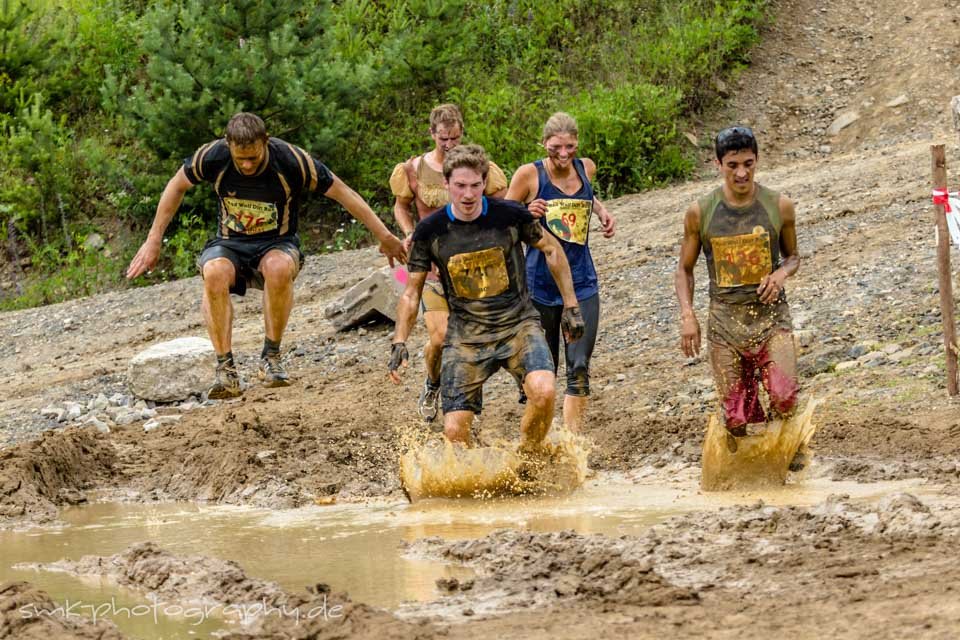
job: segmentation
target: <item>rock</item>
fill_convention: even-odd
[[[81,491],[71,488],[64,487],[59,490],[58,495],[58,499],[66,504],[75,505],[87,502],[87,498]]]
[[[860,119],[860,115],[856,112],[846,112],[837,117],[829,127],[827,130],[827,135],[834,136],[838,135],[842,130]]]
[[[890,361],[897,364],[910,357],[914,355],[914,348],[908,348],[889,354],[887,357]]]
[[[87,422],[88,426],[91,426],[99,432],[105,434],[109,434],[111,431],[108,425],[104,422],[97,418],[98,417],[92,416]]]
[[[41,416],[55,420],[57,422],[63,422],[66,414],[66,410],[62,408],[51,405],[43,408],[40,411]]]
[[[129,397],[121,393],[116,393],[108,398],[110,403],[114,406],[123,406],[129,404]]]
[[[618,382],[622,382],[626,380],[626,375],[621,373],[616,375],[616,379]]]
[[[140,418],[144,420],[155,418],[157,416],[157,412],[155,409],[151,409],[147,408],[148,409],[143,409],[139,411]]]
[[[207,338],[185,337],[154,345],[133,357],[130,362],[127,374],[129,387],[135,396],[142,399],[164,402],[183,400],[191,396],[203,393],[211,383],[214,371],[215,354],[211,343]]]
[[[127,425],[142,419],[140,412],[129,410],[118,414],[114,419],[114,422],[118,425]]]
[[[807,348],[815,343],[817,335],[815,330],[810,329],[794,330],[794,335],[799,345],[803,348]]]
[[[85,240],[83,244],[83,247],[88,250],[97,250],[103,247],[105,243],[101,235],[97,233],[90,233]]]
[[[144,423],[144,432],[149,432],[163,425],[157,420],[155,418],[154,420],[150,420]]]
[[[885,106],[889,108],[895,108],[903,105],[909,102],[909,98],[906,94],[902,94],[885,103]]]
[[[177,415],[160,415],[155,419],[162,424],[176,424],[180,422],[183,416]]]
[[[256,458],[261,461],[265,460],[274,456],[276,451],[272,450],[265,450],[257,453]]]
[[[102,410],[109,406],[110,402],[108,398],[104,394],[100,393],[93,399],[93,403],[92,409],[98,410]]]
[[[853,360],[838,363],[833,370],[837,372],[842,372],[856,368],[862,364],[859,361]]]
[[[324,316],[332,322],[337,331],[341,331],[379,316],[384,316],[392,321],[396,319],[396,308],[402,288],[401,281],[405,281],[407,273],[399,266],[396,273],[389,267],[385,267],[376,271],[349,289],[341,296],[329,304],[324,311]]]
[[[848,355],[849,357],[854,359],[859,358],[868,353],[877,349],[879,345],[876,341],[863,341],[855,345],[849,350]]]
[[[64,419],[67,421],[71,421],[79,419],[83,413],[83,407],[79,403],[71,402],[65,403],[66,409],[66,414]]]
[[[884,354],[890,355],[896,353],[901,350],[901,345],[894,343],[885,346],[882,350]]]
[[[862,364],[867,364],[872,362],[881,361],[886,359],[886,355],[881,351],[872,351],[858,358],[858,361]]]

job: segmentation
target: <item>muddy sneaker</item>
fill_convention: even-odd
[[[432,384],[429,379],[425,379],[424,386],[418,401],[418,414],[427,422],[433,422],[437,417],[439,410],[439,398],[440,386]]]
[[[807,451],[803,446],[796,453],[789,465],[788,470],[795,473],[803,470],[809,463],[809,457]]]
[[[746,425],[741,425],[736,427],[727,427],[726,440],[726,445],[729,453],[734,454],[737,452],[739,447],[737,438],[742,437],[747,435],[747,430]]]
[[[264,386],[272,388],[275,387],[285,387],[290,385],[289,377],[281,361],[281,356],[279,352],[269,352],[261,358],[259,369],[259,378],[264,381]]]
[[[208,399],[225,399],[238,397],[242,394],[242,390],[239,375],[235,365],[231,362],[218,363],[216,371],[216,378],[214,383],[207,392]]]

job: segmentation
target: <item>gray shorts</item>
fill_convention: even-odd
[[[542,370],[553,372],[555,368],[551,354],[539,322],[535,319],[521,322],[511,336],[489,343],[479,344],[445,343],[442,355],[441,390],[443,412],[466,410],[478,414],[482,411],[482,389],[484,382],[501,368],[506,369],[517,381],[523,381],[526,375],[532,371]]]
[[[295,268],[294,279],[302,267],[305,257],[300,248],[299,236],[291,236],[260,239],[214,238],[206,243],[197,261],[197,266],[202,277],[204,264],[213,259],[220,258],[228,258],[235,268],[236,276],[234,284],[229,292],[243,297],[248,287],[263,290],[263,277],[258,268],[262,258],[271,250],[279,250],[289,255],[294,260]]]

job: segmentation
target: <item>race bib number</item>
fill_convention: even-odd
[[[547,201],[546,223],[549,229],[559,238],[565,241],[585,246],[587,242],[588,227],[592,211],[592,201],[577,199],[556,199]]]
[[[481,299],[498,295],[506,291],[509,285],[509,280],[503,251],[499,246],[481,251],[456,255],[450,258],[447,267],[455,293],[458,297],[470,299]]]
[[[744,285],[758,285],[764,277],[772,272],[772,265],[769,233],[762,227],[757,225],[752,233],[734,236],[716,237],[711,239],[717,284],[721,287],[734,287]]]
[[[278,213],[276,205],[271,202],[254,201],[228,197],[223,199],[225,211],[224,225],[232,231],[244,234],[257,234],[276,229],[278,225]]]

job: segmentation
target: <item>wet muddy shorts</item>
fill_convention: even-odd
[[[766,422],[768,416],[761,404],[759,389],[761,382],[766,390],[772,417],[785,417],[791,414],[796,406],[799,388],[796,367],[796,351],[793,333],[787,330],[778,330],[764,341],[749,349],[735,348],[726,343],[710,341],[709,346],[709,355],[726,426],[736,433],[747,424]]]
[[[248,287],[263,290],[263,275],[258,269],[261,259],[271,250],[283,251],[293,259],[295,267],[294,277],[295,279],[304,262],[304,255],[300,249],[299,237],[295,235],[279,238],[254,239],[214,238],[206,243],[197,261],[197,266],[202,278],[204,264],[216,258],[228,258],[235,268],[236,276],[234,285],[230,289],[230,293],[243,296]]]
[[[554,372],[554,365],[550,351],[537,319],[523,321],[512,336],[494,342],[476,345],[445,343],[442,355],[441,390],[443,413],[465,410],[478,414],[482,411],[482,389],[484,382],[501,368],[505,369],[516,379],[523,380],[529,372],[541,370]]]

